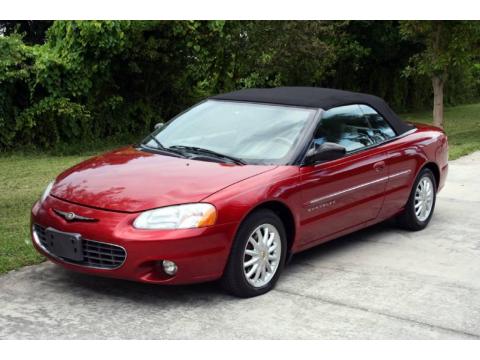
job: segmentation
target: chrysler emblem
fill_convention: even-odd
[[[98,221],[98,219],[92,218],[87,217],[76,214],[73,212],[66,212],[53,208],[53,211],[58,215],[64,218],[65,220],[70,221],[86,221],[93,222]]]

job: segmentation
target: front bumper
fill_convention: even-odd
[[[138,214],[114,212],[96,209],[74,204],[50,196],[41,204],[37,203],[33,206],[31,215],[33,244],[38,251],[52,261],[68,269],[85,273],[151,283],[183,284],[214,280],[222,276],[229,254],[232,240],[237,227],[235,223],[224,224],[196,229],[168,230],[140,230],[133,228],[132,224]],[[60,231],[81,234],[82,238],[97,242],[115,245],[124,249],[126,253],[125,259],[119,267],[108,269],[93,266],[76,264],[65,260],[50,253],[42,245],[34,229],[35,224],[44,228],[51,227]],[[55,213],[53,209],[70,212],[97,219],[97,222],[68,222],[62,217]],[[173,276],[165,274],[160,264],[161,260],[172,260],[178,265],[178,272]]]

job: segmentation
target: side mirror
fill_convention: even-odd
[[[162,128],[164,125],[164,123],[157,123],[154,125],[154,129],[156,130]]]
[[[346,153],[346,148],[342,146],[335,143],[326,142],[316,148],[313,148],[308,151],[305,157],[304,164],[307,165],[312,165],[318,162],[334,160],[343,157]]]

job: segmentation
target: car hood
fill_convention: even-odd
[[[51,194],[56,197],[71,202],[101,209],[126,212],[136,212],[176,204],[197,202],[216,192],[237,182],[275,168],[277,166],[239,165],[202,161],[155,154],[138,150],[132,147],[128,147],[107,153],[87,160],[67,170],[57,177],[55,184],[52,189]]]

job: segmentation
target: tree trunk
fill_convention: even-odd
[[[432,82],[434,95],[433,112],[433,125],[443,128],[444,120],[443,91],[444,93],[444,80],[442,77],[434,75],[432,78]]]

